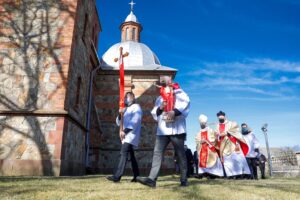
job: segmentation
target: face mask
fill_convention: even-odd
[[[165,82],[161,82],[160,84],[162,87],[166,87],[167,86]]]
[[[205,129],[206,127],[206,125],[204,124],[202,124],[200,125],[201,129]]]
[[[125,104],[128,106],[132,104],[133,101],[129,98],[126,98],[125,100]]]
[[[249,132],[250,131],[246,128],[242,128],[242,133],[243,135],[247,135]]]
[[[219,119],[220,124],[221,123],[224,123],[225,121],[225,119]]]

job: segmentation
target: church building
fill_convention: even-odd
[[[115,123],[115,119],[118,114],[119,90],[119,66],[114,60],[119,54],[119,48],[123,46],[123,51],[129,53],[128,57],[124,58],[125,68],[125,91],[131,91],[135,94],[144,114],[142,122],[141,139],[140,145],[137,151],[137,158],[142,172],[148,173],[151,166],[156,130],[156,124],[150,113],[159,94],[159,90],[155,85],[161,77],[166,75],[175,77],[177,70],[169,67],[163,66],[153,51],[146,45],[141,42],[142,25],[137,19],[133,12],[133,3],[129,14],[120,27],[122,41],[110,47],[100,59],[97,54],[98,48],[99,32],[102,30],[95,0],[53,0],[49,1],[39,0],[32,1],[18,0],[0,0],[0,172],[1,176],[40,175],[54,176],[71,175],[83,175],[89,173],[112,173],[118,159],[121,144],[119,140],[119,130]],[[174,170],[173,153],[172,147],[168,147],[161,171],[169,172]]]
[[[95,79],[94,99],[100,123],[101,131],[101,137],[100,142],[94,143],[92,137],[92,155],[91,159],[92,165],[97,172],[106,173],[112,173],[117,164],[121,145],[119,138],[119,128],[115,123],[119,108],[119,63],[113,60],[119,56],[119,50],[121,46],[124,53],[128,52],[129,56],[124,58],[125,78],[125,91],[131,91],[135,94],[137,101],[141,106],[143,114],[140,144],[136,154],[139,166],[142,172],[149,173],[151,167],[153,151],[155,140],[157,123],[153,119],[150,113],[154,106],[156,98],[159,96],[159,90],[156,85],[162,76],[168,76],[175,77],[177,70],[169,67],[163,66],[160,62],[156,54],[145,44],[141,42],[141,34],[143,29],[142,25],[138,20],[133,11],[133,2],[131,2],[131,11],[124,21],[120,26],[121,38],[121,42],[112,45],[103,55],[100,63],[101,67]],[[166,152],[162,166],[162,172],[168,173],[174,171],[174,153],[171,145]],[[129,164],[127,168],[131,167]]]

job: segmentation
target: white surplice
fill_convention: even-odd
[[[128,129],[132,129],[130,132],[125,135],[125,139],[122,141],[131,144],[137,147],[139,143],[140,137],[141,125],[142,117],[143,113],[141,108],[140,105],[135,103],[136,104],[129,105],[131,106],[125,108],[124,117],[124,131],[127,127]],[[120,125],[120,121],[117,116],[116,122],[118,126]]]
[[[163,114],[157,116],[156,112],[157,112],[158,107],[163,103],[163,99],[160,95],[156,100],[155,105],[151,113],[153,117],[158,123],[157,131],[156,135],[173,135],[186,133],[186,117],[188,116],[190,104],[190,100],[187,94],[181,89],[174,89],[174,93],[176,97],[176,99],[174,108],[181,112],[181,115],[175,117],[174,121],[172,122],[166,122],[166,121],[161,118],[163,118]]]

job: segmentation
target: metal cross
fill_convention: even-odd
[[[133,2],[133,0],[129,3],[131,6],[131,11],[133,11],[133,8],[136,3]]]
[[[121,55],[123,58],[129,56],[129,52],[127,52],[123,54],[123,47],[121,47],[119,49],[120,51],[120,55],[119,58],[115,58],[114,61],[114,62],[118,62],[119,60],[120,57],[121,59]]]

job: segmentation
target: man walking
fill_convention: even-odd
[[[156,182],[160,169],[164,152],[166,148],[170,142],[172,143],[176,152],[178,156],[178,160],[180,168],[180,186],[188,186],[187,177],[187,161],[184,148],[184,142],[186,138],[186,117],[188,116],[189,110],[190,101],[188,95],[180,88],[178,84],[173,84],[171,78],[167,76],[161,78],[161,96],[158,97],[155,103],[155,105],[151,113],[152,113],[153,117],[158,123],[157,131],[151,170],[149,176],[145,178],[141,177],[137,177],[137,181],[147,186],[152,187],[156,187]]]
[[[141,122],[142,116],[142,111],[140,105],[135,102],[135,95],[131,92],[127,92],[125,96],[125,100],[126,108],[120,110],[120,113],[116,120],[117,125],[120,126],[121,114],[124,113],[124,129],[120,131],[120,138],[122,145],[120,153],[120,158],[118,166],[113,176],[108,176],[107,179],[114,182],[119,182],[124,172],[128,158],[128,154],[130,154],[132,168],[134,176],[131,182],[136,182],[136,177],[139,176],[139,170],[137,162],[135,156],[134,152],[134,148],[137,147],[140,139]]]

